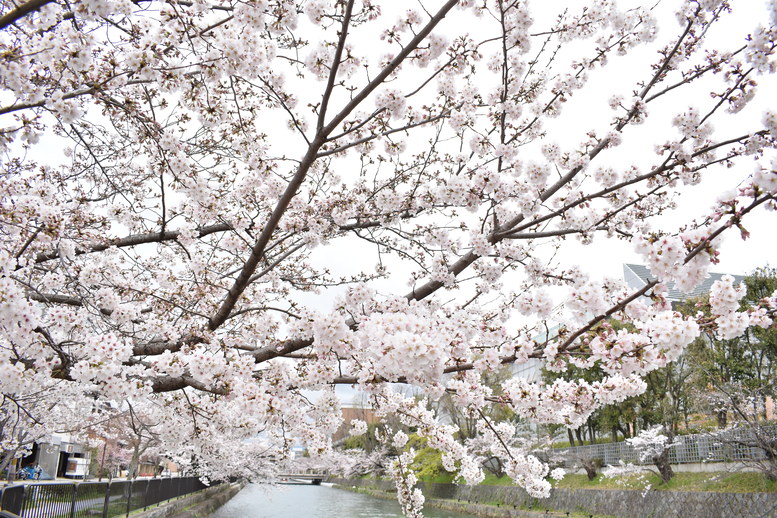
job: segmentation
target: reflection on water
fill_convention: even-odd
[[[214,513],[210,518],[401,518],[400,505],[394,500],[386,500],[324,486],[300,485],[279,486],[259,485],[255,484],[247,486],[226,504]],[[428,518],[473,518],[472,515],[467,515],[434,509],[426,508],[424,514]]]

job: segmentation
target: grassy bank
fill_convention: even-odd
[[[590,482],[585,475],[568,474],[563,480],[553,483],[554,487],[573,489],[598,489],[602,490],[621,489],[643,489],[648,483],[653,490],[682,491],[730,492],[739,493],[762,492],[777,492],[777,482],[768,480],[763,474],[755,472],[711,472],[697,473],[679,472],[666,484],[662,484],[658,474],[646,473],[641,479],[637,476],[623,476],[615,478],[607,478],[600,475]],[[449,473],[445,473],[432,477],[421,477],[422,482],[441,483],[456,483],[454,475]],[[481,485],[514,485],[513,481],[507,477],[499,478],[489,473]]]
[[[766,505],[773,506],[777,490],[777,482],[770,481],[762,474],[753,472],[677,473],[669,483],[663,485],[658,476],[646,472],[641,476],[622,476],[618,478],[606,478],[600,475],[590,482],[585,475],[568,475],[553,486],[573,491],[555,492],[548,501],[528,498],[524,495],[499,488],[476,490],[465,489],[454,493],[447,491],[439,492],[429,487],[427,505],[487,518],[526,517],[577,516],[573,512],[581,512],[583,518],[590,516],[592,511],[622,515],[624,509],[636,509],[643,505],[649,505],[653,516],[664,516],[670,508],[679,507],[687,511],[687,516],[708,516],[695,513],[701,502],[713,502],[725,509],[745,509],[741,516],[757,516],[762,513],[752,513]],[[492,486],[514,486],[513,481],[506,477],[488,476],[481,485]],[[396,498],[394,491],[359,487],[360,491],[387,498]],[[446,476],[424,477],[423,482],[441,483],[452,482],[450,474]],[[456,494],[456,500],[433,498],[434,493],[451,498]],[[642,491],[649,484],[651,488],[649,494]],[[671,495],[662,495],[661,491],[673,491]],[[716,513],[719,517],[731,515]]]
[[[639,480],[636,476],[629,477],[607,478],[599,474],[592,482],[584,475],[568,475],[554,485],[559,488],[580,489],[641,489],[645,487],[645,479],[653,490],[682,491],[730,492],[739,493],[762,492],[777,492],[777,482],[768,480],[763,474],[754,472],[721,472],[717,473],[677,473],[667,484],[662,484],[659,476],[655,474],[647,474],[643,480]]]

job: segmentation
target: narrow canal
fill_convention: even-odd
[[[273,487],[265,485],[248,485],[226,504],[215,512],[210,518],[300,518],[304,517],[319,518],[401,518],[400,505],[394,500],[386,500],[324,486],[302,485],[293,485]],[[423,515],[428,518],[473,518],[475,516],[434,509],[426,507]]]

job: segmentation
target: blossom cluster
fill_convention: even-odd
[[[662,453],[666,450],[678,444],[670,440],[668,436],[664,435],[662,426],[656,426],[643,430],[636,436],[625,440],[637,450],[641,462],[645,462]]]
[[[601,405],[611,404],[642,393],[647,385],[640,378],[634,375],[627,377],[616,374],[591,384],[583,380],[571,381],[557,379],[550,385],[542,386],[521,378],[513,378],[504,383],[503,389],[512,409],[519,415],[535,422],[561,424],[574,428],[579,426]]]
[[[709,303],[714,317],[718,335],[725,340],[740,336],[749,326],[756,325],[762,327],[769,327],[772,323],[772,319],[766,315],[766,308],[751,308],[747,311],[738,311],[740,304],[740,299],[746,294],[746,287],[741,284],[734,286],[734,277],[727,275],[714,283],[710,291]]]
[[[383,442],[400,452],[391,470],[407,515],[419,515],[423,498],[414,486],[410,431],[442,454],[443,465],[471,484],[483,479],[482,461],[495,456],[532,495],[547,496],[549,467],[528,453],[515,426],[488,418],[488,405],[504,405],[531,421],[577,427],[596,410],[644,391],[643,376],[677,358],[703,327],[732,338],[751,325],[771,325],[774,296],[755,307],[739,309],[742,292],[726,277],[710,293],[711,316],[683,317],[672,310],[665,294],[670,285],[688,293],[703,280],[723,249],[718,236],[730,233],[748,237],[748,222],[762,208],[777,209],[777,117],[767,108],[759,122],[742,114],[770,100],[750,76],[775,73],[775,1],[753,30],[712,31],[727,22],[725,1],[689,0],[679,10],[680,30],[660,31],[649,9],[620,10],[610,0],[592,0],[552,16],[533,11],[530,2],[446,1],[428,11],[375,1],[261,0],[220,5],[203,2],[84,1],[2,4],[0,75],[0,389],[0,417],[14,414],[33,439],[64,427],[116,439],[105,424],[130,412],[153,428],[160,452],[211,477],[227,464],[244,478],[268,478],[289,456],[292,440],[304,441],[315,461],[333,458],[331,435],[344,425],[335,384],[356,384],[383,423]],[[589,275],[569,244],[601,246],[622,241],[635,246],[659,283],[637,294],[617,280]],[[675,228],[656,217],[672,212],[684,191],[708,180],[721,165],[740,187],[717,198],[710,212]],[[547,383],[514,376],[502,383],[488,380],[505,367],[602,369],[606,376],[598,382],[562,379]],[[434,414],[431,403],[446,397],[477,424],[472,438]],[[385,456],[355,455],[343,461],[343,473],[388,468]],[[741,40],[731,47],[708,40],[718,31]],[[0,444],[23,453],[24,442],[2,436]],[[395,393],[390,383],[409,385],[412,396]],[[619,66],[646,56],[656,60],[636,66]],[[350,422],[353,433],[365,433],[366,423]]]

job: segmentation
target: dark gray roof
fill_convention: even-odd
[[[726,273],[713,273],[709,272],[707,278],[695,287],[689,294],[679,290],[671,283],[668,287],[668,299],[671,301],[678,301],[701,296],[709,292],[714,282],[721,279]],[[631,288],[638,289],[656,278],[645,265],[628,264],[623,264],[624,275],[624,279]],[[746,276],[730,274],[734,279],[734,283],[739,284],[744,281]]]

